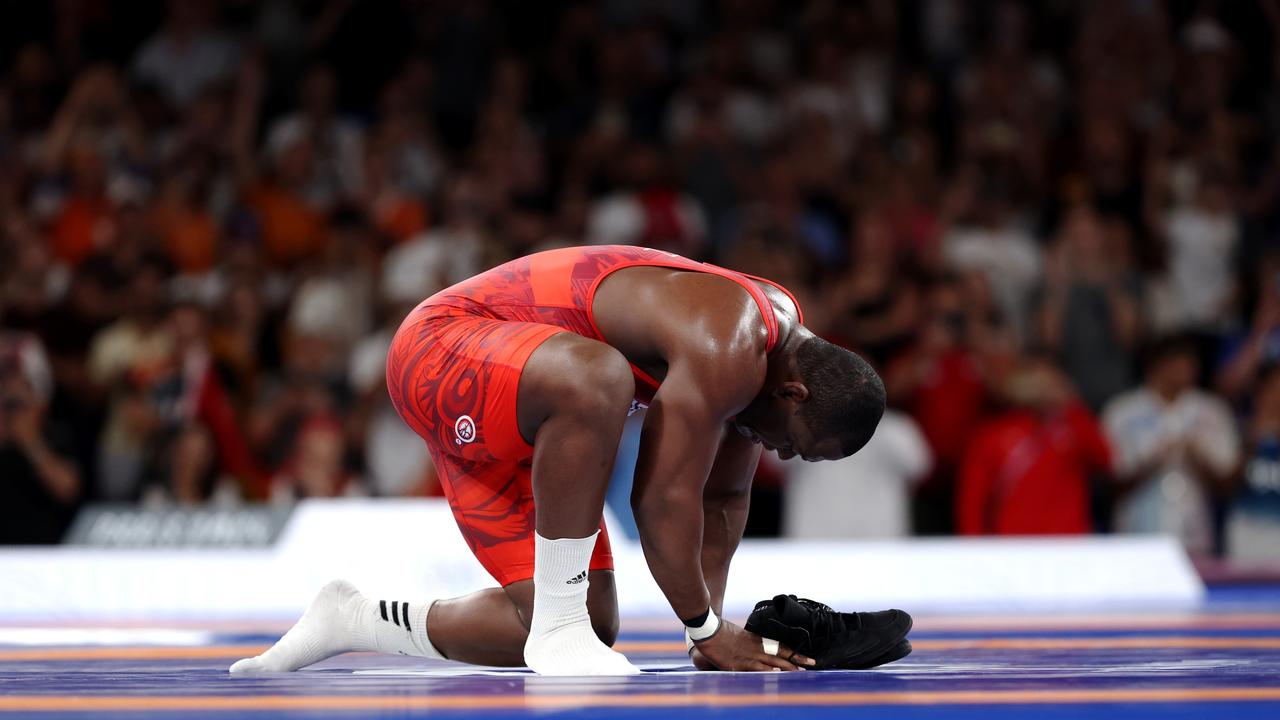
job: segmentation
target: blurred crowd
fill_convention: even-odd
[[[1280,547],[1280,1],[1137,0],[796,0],[539,2],[454,0],[62,0],[0,5],[0,543],[56,542],[82,502],[135,501],[156,505],[354,495],[397,496],[439,493],[428,456],[386,401],[382,365],[398,320],[423,297],[495,264],[536,250],[581,243],[648,245],[778,280],[797,293],[812,330],[865,354],[884,375],[891,407],[870,446],[850,459],[824,464],[764,462],[758,475],[751,532],[792,536],[1172,532],[1195,554],[1252,558]]]

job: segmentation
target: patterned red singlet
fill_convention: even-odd
[[[566,331],[604,342],[590,310],[597,286],[612,272],[632,266],[659,266],[714,274],[733,280],[749,292],[757,304],[768,329],[768,351],[776,344],[778,325],[771,303],[752,277],[661,251],[629,246],[595,246],[560,249],[534,254],[503,264],[429,297],[408,314],[394,337],[386,366],[389,395],[401,418],[426,441],[454,516],[472,551],[490,574],[503,586],[533,577],[534,547],[534,505],[531,484],[532,446],[523,439],[517,425],[516,401],[521,371],[533,351],[551,336]],[[637,402],[641,407],[651,400],[659,382],[632,365],[637,382]],[[612,569],[608,537],[603,524],[590,568]]]

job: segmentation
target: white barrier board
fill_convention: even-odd
[[[450,597],[495,585],[468,550],[444,500],[305,500],[298,507],[274,548],[267,550],[99,550],[69,547],[0,550],[0,620],[292,618],[298,614],[318,588],[331,578],[346,577],[371,596],[410,599]],[[813,598],[843,609],[903,608],[915,612],[1145,608],[1191,607],[1202,601],[1205,588],[1177,543],[1165,537],[1100,536],[1073,538],[923,539],[845,542],[744,541],[733,563],[725,612],[741,618],[756,601],[784,592]],[[640,547],[618,534],[612,537],[622,615],[663,617],[671,612],[646,567]]]

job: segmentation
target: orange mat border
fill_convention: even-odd
[[[1211,688],[1213,687],[1170,689],[1121,689],[871,692],[713,694],[709,693],[582,694],[495,697],[487,695],[410,696],[404,697],[331,695],[303,696],[290,695],[260,696],[0,696],[0,711],[6,711],[237,710],[507,709],[517,708],[552,709],[591,707],[785,706],[1006,704],[1093,703],[1136,703],[1193,701],[1257,701],[1280,700],[1280,687]]]
[[[1043,638],[929,639],[913,640],[912,645],[917,651],[978,650],[1085,650],[1165,648],[1212,649],[1280,649],[1280,637],[1255,638],[1173,636],[1109,638]],[[169,660],[252,657],[264,651],[269,646],[256,644],[177,647],[165,646],[117,647],[82,647],[15,649],[0,650],[0,662],[39,661],[152,660]],[[677,641],[633,641],[617,643],[614,648],[623,653],[660,653],[679,654],[685,651],[685,643]]]

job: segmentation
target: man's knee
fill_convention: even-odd
[[[635,392],[635,385],[629,363],[621,353],[607,344],[588,340],[573,343],[565,348],[567,359],[565,371],[560,377],[555,390],[555,403],[558,409],[589,422],[623,419]]]
[[[568,333],[562,333],[547,340],[529,359],[521,376],[518,398],[520,432],[531,443],[542,423],[552,418],[568,418],[589,428],[609,429],[620,426],[636,390],[629,363],[621,353],[607,344]]]

